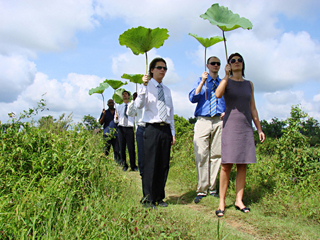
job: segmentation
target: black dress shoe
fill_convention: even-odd
[[[143,206],[146,208],[153,209],[157,209],[157,207],[155,206],[156,205],[151,202],[146,201],[148,202],[143,203]]]
[[[127,171],[128,170],[128,166],[124,166],[123,169],[123,171]]]
[[[205,198],[205,195],[197,195],[195,199],[194,200],[195,203],[199,203],[204,196]]]
[[[158,206],[163,207],[168,207],[168,204],[166,202],[162,201],[161,200],[158,204]]]
[[[130,170],[134,171],[138,171],[138,168],[136,167]]]

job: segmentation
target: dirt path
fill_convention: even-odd
[[[171,200],[173,199],[177,199],[181,205],[183,205],[188,208],[193,210],[197,213],[194,214],[199,214],[200,211],[202,215],[203,214],[209,215],[212,217],[217,220],[218,219],[215,214],[215,209],[201,204],[195,204],[192,200],[192,203],[189,203],[189,202],[185,200],[183,196],[176,195],[176,193],[172,191],[171,192],[170,186],[166,186],[166,194],[167,198]],[[257,234],[258,230],[252,225],[247,222],[242,220],[241,218],[236,218],[233,214],[230,218],[226,217],[222,218],[228,226],[233,228],[241,232],[249,235],[253,238],[258,239],[268,239]]]
[[[201,213],[213,218],[213,219],[218,220],[215,214],[215,209],[202,204],[196,204],[192,201],[190,204],[190,199],[187,199],[183,194],[173,191],[174,186],[172,186],[173,182],[171,180],[170,184],[166,184],[166,200],[169,200],[171,202],[179,203],[179,205],[192,210],[197,214]],[[235,215],[239,213],[234,214],[235,210],[228,210],[230,214],[226,217],[222,218],[225,223],[228,227],[236,230],[250,236],[255,239],[272,239],[265,236],[258,235],[259,230],[254,226],[241,218]],[[133,181],[132,187],[136,188],[138,192],[141,192],[141,179],[139,174],[132,172],[127,172],[127,176]]]

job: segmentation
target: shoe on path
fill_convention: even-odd
[[[205,195],[197,195],[195,199],[194,200],[195,203],[199,203],[204,196],[205,198]]]

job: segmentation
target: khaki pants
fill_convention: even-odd
[[[198,180],[197,194],[207,195],[208,188],[211,191],[215,189],[216,185],[216,178],[219,171],[220,166],[221,162],[221,143],[222,121],[218,115],[214,117],[198,117],[195,125],[194,132],[194,149],[196,166],[197,170]]]

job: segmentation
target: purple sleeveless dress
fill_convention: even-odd
[[[223,119],[223,127],[221,141],[221,162],[224,164],[230,163],[239,164],[243,164],[256,163],[255,143],[254,140],[252,124],[252,119],[250,105],[252,88],[250,82],[246,80],[242,81],[236,81],[229,79],[225,91],[224,95],[226,106],[225,115]]]

